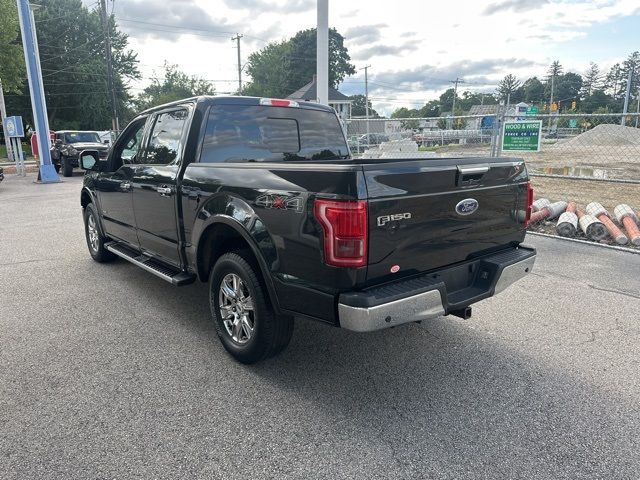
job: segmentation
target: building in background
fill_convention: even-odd
[[[340,118],[345,121],[351,117],[352,100],[347,96],[343,94],[333,87],[329,86],[329,99],[328,103],[337,113]],[[312,81],[287,97],[287,99],[301,101],[317,102],[317,80],[314,74]]]

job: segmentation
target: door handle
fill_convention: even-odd
[[[157,192],[162,196],[169,196],[173,195],[174,191],[171,187],[166,187],[162,186],[157,188]]]
[[[120,189],[124,191],[128,191],[131,190],[132,186],[130,182],[122,182],[120,185]]]

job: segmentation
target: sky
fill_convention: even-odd
[[[605,70],[640,47],[640,0],[463,0],[447,1],[415,0],[382,1],[362,0],[329,0],[329,21],[346,39],[345,43],[358,72],[338,87],[347,95],[364,93],[364,66],[369,64],[369,89],[374,108],[387,115],[399,107],[419,108],[427,101],[438,97],[457,78],[461,78],[460,91],[468,90],[493,93],[499,80],[507,74],[513,74],[522,80],[534,75],[543,77],[552,60],[559,60],[566,70],[584,73],[592,60]],[[237,88],[237,51],[231,38],[237,33],[243,34],[241,46],[242,62],[246,62],[249,54],[264,47],[267,43],[289,38],[298,31],[316,26],[316,0],[107,0],[107,6],[114,11],[119,27],[129,35],[131,48],[138,52],[143,80],[132,85],[134,94],[160,74],[165,61],[177,65],[186,73],[213,81],[218,93],[233,93]]]

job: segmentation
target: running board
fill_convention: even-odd
[[[105,248],[109,251],[137,266],[176,286],[183,286],[193,283],[197,278],[195,274],[190,273],[178,270],[148,255],[139,252],[129,247],[117,242],[110,242],[105,244]]]

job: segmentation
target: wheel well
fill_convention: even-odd
[[[249,244],[242,235],[233,228],[225,224],[219,223],[210,226],[205,230],[198,244],[197,262],[198,270],[198,274],[201,281],[207,282],[209,275],[211,269],[219,257],[226,253],[242,250],[246,252],[252,258],[246,258],[257,265],[257,273],[262,276],[261,270],[257,264],[257,260]]]
[[[91,197],[86,191],[83,191],[81,195],[81,205],[84,210],[90,202],[92,204]]]

